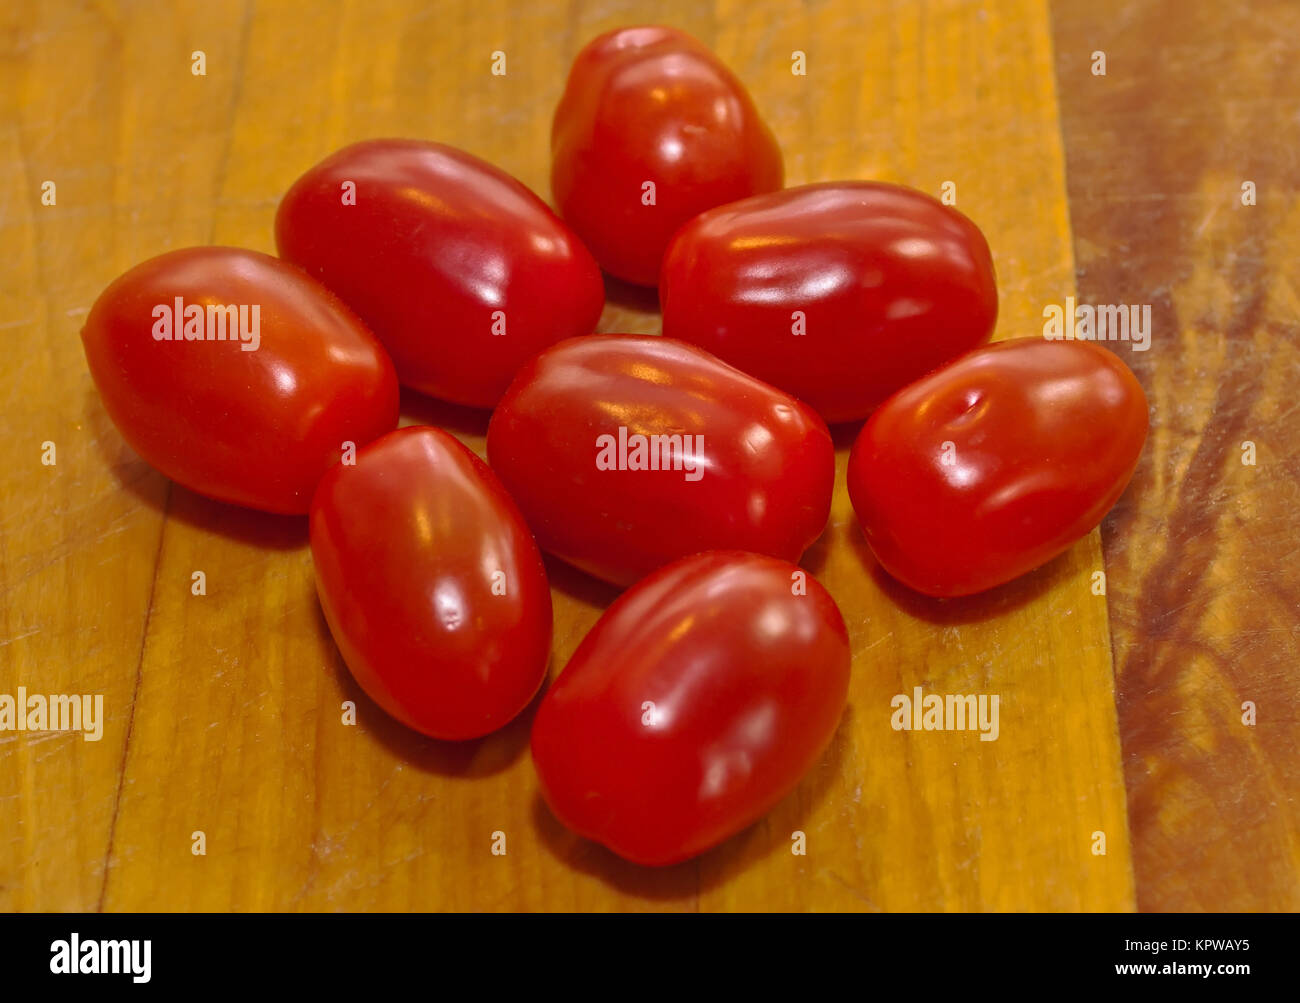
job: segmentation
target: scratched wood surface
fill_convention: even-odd
[[[575,49],[598,32],[624,24],[664,20],[696,33],[742,76],[783,144],[789,183],[841,178],[887,178],[937,193],[946,180],[993,245],[1002,293],[998,337],[1037,333],[1043,306],[1074,294],[1074,263],[1049,11],[1043,3],[786,2],[509,4],[487,0],[460,3],[28,2],[4,5],[0,30],[0,326],[6,348],[0,498],[0,692],[103,693],[107,720],[99,743],[64,733],[0,733],[0,909],[43,909],[538,909],[1129,910],[1136,905],[1106,601],[1088,586],[1103,557],[1097,532],[1040,571],[984,597],[939,604],[905,592],[876,569],[855,526],[841,479],[849,433],[844,433],[831,524],[804,561],[841,603],[855,652],[849,710],[825,759],[767,819],[700,859],[668,870],[640,870],[565,832],[540,803],[526,745],[530,714],[488,739],[454,747],[426,740],[385,719],[353,686],[329,638],[315,599],[303,521],[235,510],[169,484],[131,453],[105,415],[87,373],[76,333],[94,296],[124,268],[168,248],[222,242],[273,251],[271,220],[278,197],[301,171],[346,141],[389,134],[441,139],[492,160],[546,195],[549,117]],[[893,731],[889,698],[918,686],[935,693],[999,694],[1000,734]],[[557,614],[552,673],[559,670],[612,593],[552,562]],[[481,451],[484,417],[408,396],[405,420],[445,423]],[[621,290],[600,329],[657,331],[653,305]],[[1113,591],[1136,588],[1115,580],[1140,571],[1123,560],[1110,572]],[[359,725],[342,724],[340,704],[359,701]],[[506,76],[489,74],[492,51],[507,53]],[[57,182],[57,206],[40,205],[44,180]],[[207,76],[191,75],[191,51],[205,51]],[[208,595],[191,595],[192,571],[205,571]],[[807,76],[790,73],[794,49],[807,53]],[[807,833],[807,855],[791,854],[793,831]],[[40,463],[45,441],[57,444],[57,464]],[[491,854],[493,832],[506,834],[506,855]],[[205,833],[206,854],[192,853],[194,832]]]
[[[1106,1],[1052,6],[1080,296],[1086,302],[1152,304],[1152,345],[1146,353],[1123,353],[1145,385],[1153,410],[1150,442],[1132,487],[1104,525],[1117,681],[1139,907],[1154,910],[1300,910],[1300,562],[1300,436],[1296,433],[1300,356],[1296,266],[1300,213],[1295,176],[1300,137],[1300,6],[1283,0],[1234,5]],[[1107,76],[1092,76],[1089,54],[1107,52]],[[1255,205],[1242,204],[1245,183],[1254,184]]]

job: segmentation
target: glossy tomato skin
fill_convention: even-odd
[[[695,347],[653,336],[602,335],[567,341],[540,354],[523,368],[490,420],[487,441],[488,459],[519,506],[543,549],[615,585],[625,586],[678,557],[708,549],[746,549],[795,561],[822,531],[828,518],[834,471],[833,447],[827,426],[804,404],[724,364]],[[637,459],[637,444],[667,446],[669,459],[648,470],[649,448]],[[679,445],[650,436],[682,436]]]
[[[153,467],[186,487],[213,498],[275,513],[305,514],[317,482],[350,441],[359,446],[394,428],[398,417],[398,387],[391,362],[374,336],[334,295],[296,269],[269,255],[227,247],[198,247],[169,252],[134,267],[109,285],[92,306],[81,334],[88,365],[106,410],[130,446]],[[230,323],[225,340],[207,340],[208,306],[246,306],[245,340],[229,337],[237,328]],[[204,340],[183,340],[186,307],[201,307]],[[160,307],[174,315],[176,298],[181,298],[180,329],[153,312]],[[155,332],[177,335],[171,341],[155,338]],[[233,316],[221,311],[222,323]]]
[[[1088,342],[1027,338],[998,343],[977,350],[899,392],[877,410],[863,428],[851,452],[847,473],[849,494],[870,547],[886,571],[914,589],[936,597],[964,596],[1002,584],[1050,560],[1094,528],[1123,492],[1137,464],[1148,428],[1147,401],[1135,377],[1115,354]]]
[[[670,27],[645,26],[616,30],[595,39],[578,52],[554,118],[552,132],[552,190],[562,215],[584,239],[606,271],[623,280],[651,287],[657,283],[663,253],[675,231],[699,212],[724,203],[781,188],[784,172],[780,149],[742,84],[703,44],[682,31]],[[654,205],[644,204],[646,182],[654,182]]]
[[[844,623],[832,598],[818,582],[787,562],[741,552],[710,552],[678,560],[629,589],[602,616],[543,699],[532,730],[532,753],[546,801],[563,824],[638,864],[667,865],[692,857],[738,832],[772,809],[816,762],[832,738],[846,704],[851,654]]]
[[[964,215],[921,192],[901,186],[870,182],[838,182],[803,186],[743,200],[705,212],[680,230],[666,254],[660,286],[664,335],[695,343],[743,370],[801,398],[832,423],[862,419],[892,392],[989,339],[998,313],[994,268],[990,250],[980,230]]]
[[[475,407],[492,407],[522,362],[553,342],[593,331],[604,305],[603,281],[593,257],[566,225],[524,185],[492,165],[450,146],[411,140],[372,140],[345,147],[309,170],[289,189],[276,214],[278,252],[333,289],[361,316],[390,351],[402,384],[444,400]],[[355,204],[343,203],[346,182],[355,184]]]
[[[354,466],[336,465],[322,481],[310,509],[310,537],[318,594],[332,634],[356,682],[387,712],[410,727],[435,738],[456,740],[480,737],[506,724],[528,704],[543,680],[549,655],[552,624],[551,598],[540,554],[516,507],[487,466],[452,436],[433,427],[411,426],[390,433],[359,452]]]

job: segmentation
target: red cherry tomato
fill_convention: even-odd
[[[668,565],[623,594],[598,621],[542,701],[532,730],[532,753],[546,801],[563,824],[634,862],[652,865],[670,864],[696,855],[750,825],[783,798],[819,758],[834,734],[846,702],[851,657],[844,622],[832,598],[818,582],[790,563],[754,554],[710,551]]]
[[[939,597],[967,595],[1004,583],[1048,561],[1094,528],[1121,495],[1139,459],[1148,426],[1146,397],[1132,373],[1113,353],[1086,342],[1056,342],[1032,338],[1002,342],[975,351],[899,392],[877,410],[862,430],[849,459],[847,481],[851,500],[873,553],[887,572],[920,592]]]
[[[109,285],[93,305],[81,334],[89,368],[109,415],[132,448],[157,470],[187,487],[214,498],[276,513],[306,513],[317,482],[350,441],[360,446],[395,427],[398,415],[398,387],[391,362],[371,333],[335,296],[293,267],[265,254],[235,248],[201,247],[170,252],[137,265]]]
[[[660,286],[664,335],[697,344],[728,362],[803,399],[831,423],[863,418],[892,392],[988,339],[995,325],[997,298],[992,258],[981,232],[965,216],[920,192],[887,183],[843,182],[810,185],[750,198],[703,213],[679,232],[666,254]]]
[[[542,548],[607,581],[626,586],[678,557],[708,549],[746,549],[795,561],[823,530],[828,517],[834,473],[833,446],[826,426],[807,406],[688,345],[653,336],[605,335],[567,341],[542,353],[523,368],[492,416],[487,438],[489,460],[526,517]]]
[[[780,149],[742,84],[704,45],[682,31],[666,27],[634,27],[603,34],[584,47],[575,59],[552,125],[552,191],[562,214],[589,246],[604,269],[619,278],[651,287],[658,281],[662,255],[674,231],[704,209],[782,187],[783,169]]]
[[[310,537],[319,597],[333,637],[357,682],[388,713],[416,730],[440,739],[473,739],[503,726],[526,706],[542,683],[549,655],[552,624],[551,598],[541,555],[513,503],[487,466],[453,437],[437,428],[414,426],[392,432],[357,453],[355,466],[338,464],[323,478],[311,507]]]
[[[368,323],[392,355],[401,383],[436,397],[477,408],[493,406],[520,365],[541,349],[564,338],[591,333],[603,309],[604,288],[597,264],[573,233],[526,187],[496,167],[450,146],[410,140],[376,140],[349,145],[312,168],[289,189],[276,214],[276,238],[280,254],[332,288]]]

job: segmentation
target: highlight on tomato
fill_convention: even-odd
[[[454,740],[479,737],[505,725],[527,705],[542,684],[549,656],[552,625],[551,597],[541,555],[517,509],[487,465],[450,434],[429,426],[410,426],[390,433],[358,452],[355,465],[337,464],[322,480],[310,510],[310,541],[319,598],[332,634],[352,675],[375,702],[409,727],[436,738]]]
[[[1139,459],[1148,428],[1147,400],[1135,376],[1115,354],[1090,342],[1024,338],[997,343],[974,351],[895,394],[872,415],[853,446],[846,473],[850,497],[869,546],[884,570],[910,587],[933,597],[954,597],[979,592],[1010,581],[1057,556],[1098,525],[1124,491]]]
[[[917,190],[879,182],[835,182],[807,185],[745,199],[704,212],[678,231],[665,257],[660,285],[664,335],[696,344],[737,367],[802,399],[832,423],[863,419],[891,393],[989,339],[998,313],[993,257],[979,228],[960,212]]]
[[[275,225],[278,253],[335,291],[371,328],[391,354],[402,384],[453,403],[481,408],[493,406],[519,367],[540,349],[569,337],[593,331],[604,306],[603,280],[594,259],[573,232],[527,187],[495,166],[449,145],[405,139],[376,139],[349,145],[314,166],[292,185],[278,208]]]
[[[742,83],[708,48],[687,33],[671,27],[641,26],[612,31],[589,42],[576,56],[553,120],[551,182],[554,199],[563,217],[585,241],[604,270],[622,280],[651,287],[657,283],[663,254],[674,232],[697,214],[712,207],[782,187],[783,165],[779,146]]]
[[[657,571],[618,598],[590,631],[543,699],[532,728],[532,752],[544,798],[557,818],[572,830],[639,864],[664,865],[691,858],[737,833],[767,813],[796,786],[829,745],[846,705],[851,656],[845,625],[834,600],[816,580],[793,564],[766,556],[739,552],[710,552],[687,557]]]
[[[305,514],[320,477],[342,456],[397,426],[398,386],[391,361],[369,330],[335,295],[291,265],[259,252],[227,247],[197,247],[168,252],[137,265],[110,284],[92,305],[81,334],[88,365],[106,410],[129,445],[151,465],[176,482],[209,497],[275,513]]]
[[[834,475],[834,449],[826,424],[802,402],[729,366],[694,346],[655,336],[603,335],[566,341],[543,352],[523,367],[493,414],[486,437],[489,462],[521,509],[541,548],[608,582],[624,587],[676,558],[708,549],[745,549],[795,561],[819,537],[828,519]]]

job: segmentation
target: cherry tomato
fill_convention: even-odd
[[[633,283],[652,286],[658,281],[662,256],[674,231],[704,209],[782,187],[783,167],[779,146],[741,83],[704,45],[680,30],[666,27],[633,27],[607,33],[587,44],[576,57],[552,127],[552,190],[562,215],[586,242],[606,272]]]
[[[447,145],[409,140],[373,140],[345,147],[308,171],[288,191],[275,218],[279,253],[333,289],[367,322],[392,355],[401,383],[433,396],[472,407],[493,406],[520,365],[539,350],[562,339],[592,332],[604,307],[603,281],[594,259],[572,232],[526,187],[496,167]]]
[[[164,475],[208,497],[277,513],[306,513],[317,482],[350,442],[359,446],[396,427],[398,412],[398,387],[391,362],[371,333],[335,296],[296,269],[268,255],[236,248],[202,247],[169,252],[134,267],[109,285],[94,303],[81,334],[89,368],[108,413],[133,450]]]
[[[660,288],[664,335],[695,343],[742,369],[810,403],[829,423],[861,419],[894,391],[990,338],[996,318],[997,297],[991,252],[978,228],[959,212],[916,190],[883,183],[844,182],[809,185],[751,198],[705,212],[679,231],[665,258]]]
[[[1131,371],[1112,353],[1091,343],[1030,338],[1002,342],[974,351],[894,395],[866,423],[851,452],[847,474],[850,497],[871,549],[887,572],[918,591],[940,598],[978,592],[1011,580],[1058,555],[1096,526],[1124,491],[1139,458],[1148,426],[1146,397]]]
[[[542,548],[609,582],[625,586],[678,557],[708,549],[746,549],[795,561],[823,530],[828,517],[834,473],[833,446],[826,426],[807,406],[688,345],[653,336],[605,335],[567,341],[542,353],[523,368],[492,416],[486,440],[489,460],[526,517]]]
[[[738,552],[708,552],[674,562],[628,590],[602,616],[543,699],[533,726],[531,745],[545,800],[563,824],[636,863],[663,866],[694,856],[738,832],[768,812],[818,760],[831,739],[845,707],[850,668],[849,644],[842,616],[826,589],[796,566],[769,557]]]
[[[390,433],[358,452],[354,466],[338,464],[322,480],[311,507],[310,538],[319,598],[332,634],[356,682],[387,712],[410,727],[439,739],[469,739],[489,733],[516,717],[540,688],[549,656],[552,625],[551,597],[541,556],[517,509],[487,466],[451,435],[431,427],[411,426]]]

